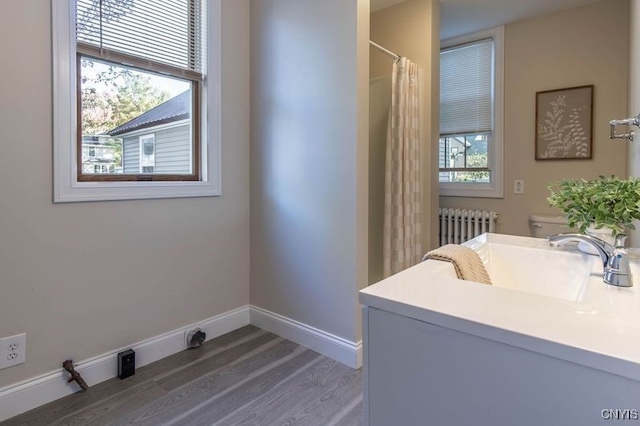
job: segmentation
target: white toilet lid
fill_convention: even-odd
[[[563,224],[567,225],[567,220],[565,216],[559,215],[549,215],[535,214],[531,214],[529,217],[530,222],[555,223],[553,224]]]

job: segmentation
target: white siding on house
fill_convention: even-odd
[[[160,130],[154,132],[152,128],[143,135],[154,134],[155,138],[155,173],[166,174],[187,174],[191,173],[191,145],[190,124],[185,124],[178,127]],[[139,167],[139,136],[124,137],[123,159],[124,167],[123,165],[124,173],[136,174],[140,172]]]
[[[191,173],[191,148],[190,126],[186,124],[178,127],[159,131],[155,133],[156,149],[156,173],[169,174],[186,174]]]
[[[133,137],[125,137],[123,143],[123,172],[126,174],[135,174],[139,173],[139,156],[140,152],[139,145],[139,136]]]

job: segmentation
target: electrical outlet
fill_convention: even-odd
[[[16,335],[0,339],[0,369],[9,367],[24,363],[26,359],[26,333]]]
[[[514,180],[514,188],[513,193],[516,194],[524,194],[524,180]]]

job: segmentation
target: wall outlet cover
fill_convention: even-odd
[[[16,335],[7,337],[0,339],[0,369],[6,368],[21,364],[26,361],[26,333]]]
[[[514,194],[524,194],[524,180],[514,180],[514,191],[513,189]]]

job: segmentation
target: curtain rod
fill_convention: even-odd
[[[369,42],[371,46],[372,46],[378,49],[382,52],[390,56],[395,60],[398,61],[401,57],[398,55],[385,48],[374,42],[370,40]]]

